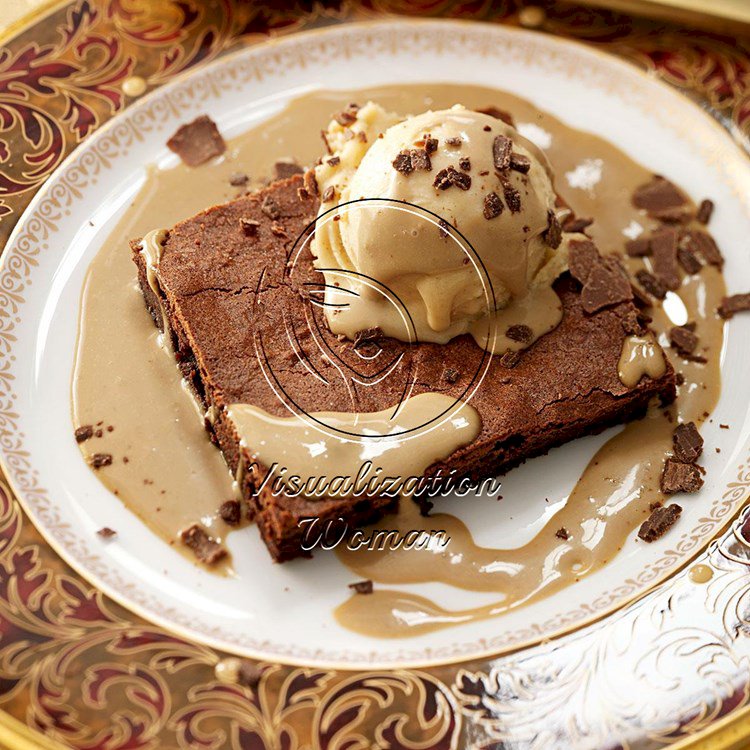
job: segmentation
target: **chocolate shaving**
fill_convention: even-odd
[[[704,199],[700,204],[697,211],[696,220],[700,223],[704,225],[708,224],[712,216],[715,207],[713,202],[709,199]]]
[[[238,526],[241,520],[241,505],[239,501],[235,499],[230,499],[221,504],[218,511],[219,515],[226,524],[232,526]]]
[[[202,115],[191,122],[181,126],[167,142],[168,148],[178,155],[187,166],[194,167],[204,163],[214,157],[219,156],[225,152],[226,145],[214,122],[207,115]]]
[[[555,249],[558,248],[562,240],[562,228],[554,210],[549,209],[548,212],[548,227],[543,234],[546,244]]]
[[[492,147],[493,163],[496,169],[502,172],[508,170],[511,164],[512,147],[512,143],[511,139],[503,135],[499,135],[494,138]]]
[[[486,195],[484,199],[483,214],[485,219],[490,220],[500,215],[503,210],[503,204],[497,193],[491,192]]]
[[[299,164],[292,160],[278,160],[274,166],[276,179],[285,179],[304,172],[305,171]],[[332,159],[327,164],[332,165]]]
[[[644,521],[639,530],[638,537],[649,543],[653,542],[662,537],[677,521],[682,511],[682,507],[674,503],[664,507],[660,506],[655,507],[648,518]]]
[[[593,218],[579,218],[571,214],[564,221],[562,225],[563,232],[568,233],[581,233],[593,223]]]
[[[531,328],[524,324],[516,324],[508,327],[505,333],[506,337],[514,341],[523,343],[527,343],[531,341],[533,337],[533,332]]]
[[[703,485],[703,480],[700,467],[693,463],[686,463],[670,458],[666,460],[660,484],[662,492],[667,495],[679,493],[680,492],[691,493],[697,492]]]
[[[724,263],[724,259],[716,243],[712,237],[705,232],[696,230],[691,230],[684,233],[682,240],[687,248],[694,253],[702,257],[706,263],[722,268]]]
[[[720,316],[724,319],[731,319],[736,313],[741,312],[750,311],[750,293],[745,293],[724,297],[717,311]]]
[[[249,175],[242,173],[234,173],[230,176],[229,181],[230,185],[235,187],[239,187],[247,185],[249,181]]]
[[[673,434],[673,446],[675,458],[686,463],[694,463],[701,455],[703,451],[704,442],[694,422],[690,422],[685,424],[681,424],[676,427]]]
[[[662,218],[674,219],[676,215],[675,211],[682,212],[687,205],[687,200],[681,190],[668,180],[663,177],[657,175],[650,182],[640,186],[635,191],[632,198],[633,204],[638,208],[645,210],[648,214],[657,219]]]
[[[93,437],[94,433],[94,429],[92,425],[82,425],[76,429],[74,433],[75,439],[77,443],[81,443]]]
[[[239,220],[240,227],[244,235],[248,237],[257,237],[260,224],[258,221],[242,217]]]
[[[92,468],[97,469],[107,466],[111,465],[113,461],[112,455],[107,453],[95,453],[89,458],[89,463]]]
[[[660,300],[665,298],[667,290],[664,284],[652,274],[644,269],[641,269],[636,272],[636,278],[638,282],[643,288],[647,292],[654,297]]]
[[[460,189],[467,191],[471,186],[471,177],[467,174],[457,171],[454,167],[450,166],[439,171],[432,185],[440,190],[444,190],[454,185]]]
[[[693,327],[689,326],[675,326],[670,329],[669,334],[669,339],[671,344],[683,357],[687,357],[693,353],[697,347],[699,341],[698,337],[694,332]]]
[[[510,169],[523,174],[527,174],[530,170],[531,162],[529,158],[516,152],[512,152],[510,160]]]
[[[633,257],[644,257],[651,254],[651,242],[649,237],[638,237],[638,238],[627,241],[625,245],[625,249],[628,256]]]
[[[678,261],[688,275],[697,274],[702,268],[702,264],[699,258],[691,250],[686,247],[678,246],[677,255]]]
[[[373,590],[373,584],[372,580],[367,579],[367,580],[360,581],[349,584],[348,587],[356,593],[365,595],[372,594]]]
[[[673,229],[665,229],[651,235],[650,242],[653,258],[653,269],[655,276],[663,282],[667,289],[674,290],[680,286],[680,276],[677,261],[677,232]]]
[[[489,106],[491,107],[482,108],[475,110],[480,113],[488,115],[503,122],[508,125],[515,127],[515,123],[511,114],[494,106]]]
[[[111,538],[118,533],[114,530],[106,526],[101,528],[96,532],[99,536],[106,539]]]
[[[502,183],[505,201],[511,213],[518,213],[521,209],[521,197],[519,191],[515,189],[505,175],[500,175],[501,185]]]
[[[223,558],[227,555],[227,550],[207,533],[205,529],[197,524],[193,524],[181,532],[180,536],[184,544],[193,551],[197,559],[202,562],[208,564],[213,564]]]

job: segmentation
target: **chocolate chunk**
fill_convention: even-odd
[[[373,590],[373,581],[368,579],[349,584],[348,587],[358,594],[372,594]]]
[[[522,324],[516,324],[508,327],[505,333],[506,337],[514,341],[523,343],[527,343],[531,341],[533,337],[533,331],[529,326]]]
[[[239,187],[247,185],[249,181],[249,175],[242,173],[234,173],[229,177],[229,182],[231,186]]]
[[[688,275],[697,274],[702,269],[702,264],[698,257],[689,249],[678,245],[677,255],[678,261]]]
[[[336,191],[333,185],[328,185],[325,189],[322,196],[322,202],[331,202],[335,199]]]
[[[427,154],[432,154],[437,150],[438,146],[438,139],[430,137],[426,137],[424,143],[424,148]]]
[[[568,531],[565,527],[562,527],[556,531],[555,534],[556,537],[563,540],[567,540],[571,537]]]
[[[703,479],[701,474],[701,470],[696,464],[683,462],[670,458],[666,460],[663,473],[661,479],[661,491],[665,494],[673,494],[681,492],[690,493],[698,492],[703,485]]]
[[[638,282],[643,288],[647,292],[654,297],[660,300],[665,298],[667,290],[664,284],[652,274],[644,269],[641,269],[636,272],[636,278]]]
[[[276,162],[274,166],[276,179],[285,179],[293,176],[297,174],[301,174],[305,171],[299,164],[292,160],[281,160]],[[327,163],[332,166],[332,158]]]
[[[569,270],[572,276],[582,284],[585,284],[593,268],[600,260],[600,255],[594,243],[588,240],[576,240],[570,243],[569,260]]]
[[[485,219],[490,220],[500,215],[503,210],[503,205],[501,200],[497,194],[492,191],[485,196],[484,201],[483,214]]]
[[[452,384],[457,382],[460,376],[460,372],[452,368],[446,368],[443,373],[443,380],[448,383]]]
[[[205,529],[197,524],[193,524],[181,532],[180,536],[184,544],[193,551],[197,559],[202,562],[208,564],[212,564],[224,558],[227,554],[227,550],[207,533]]]
[[[497,108],[491,105],[490,107],[482,108],[476,110],[477,112],[488,115],[503,122],[508,125],[515,127],[515,124],[512,115],[506,111]]]
[[[593,223],[593,218],[579,218],[571,214],[564,221],[562,227],[564,233],[581,233]]]
[[[461,137],[450,137],[445,139],[445,144],[453,148],[462,146],[462,141]]]
[[[282,215],[282,211],[278,203],[269,196],[266,196],[261,203],[261,209],[270,219],[279,219]]]
[[[736,313],[750,311],[750,293],[745,293],[724,297],[720,306],[717,311],[720,316],[724,319],[731,319]]]
[[[505,201],[511,213],[518,213],[521,209],[521,197],[519,191],[514,188],[507,177],[504,175],[500,175],[501,185],[502,183]]]
[[[224,502],[219,508],[219,515],[226,524],[231,526],[235,526],[239,525],[241,518],[241,505],[239,501],[235,499],[231,499]]]
[[[681,190],[668,180],[663,177],[657,175],[649,182],[637,188],[632,197],[633,204],[638,208],[646,210],[648,214],[656,218],[666,217],[673,217],[675,209],[680,210],[687,206],[687,200]]]
[[[108,466],[112,464],[113,458],[111,454],[105,453],[95,453],[89,458],[89,463],[94,469],[98,469],[102,467]]]
[[[680,277],[677,262],[677,232],[673,229],[664,229],[653,234],[650,239],[650,243],[653,257],[653,272],[669,290],[676,290],[680,285]]]
[[[704,199],[700,204],[696,216],[696,220],[700,223],[704,225],[708,224],[713,213],[714,207],[714,203],[709,199]]]
[[[191,122],[181,126],[167,142],[168,148],[178,155],[186,165],[194,167],[224,153],[226,149],[226,145],[214,122],[207,115],[202,115]]]
[[[660,538],[673,526],[678,519],[682,511],[682,507],[674,503],[664,507],[660,506],[655,507],[648,518],[644,521],[639,530],[638,537],[647,542],[650,543]]]
[[[260,224],[258,221],[242,217],[239,220],[240,227],[244,235],[248,237],[257,237]]]
[[[457,171],[454,167],[450,166],[439,171],[432,185],[441,190],[447,189],[453,185],[462,190],[469,190],[471,183],[471,177],[465,173]]]
[[[651,243],[649,237],[639,237],[635,239],[627,241],[625,245],[625,249],[628,256],[633,257],[644,257],[651,254]]]
[[[684,233],[682,241],[687,248],[694,253],[702,257],[706,263],[722,268],[724,263],[724,259],[716,243],[712,237],[705,232],[695,230],[691,230]]]
[[[562,240],[562,228],[557,218],[555,211],[551,210],[548,210],[548,227],[543,234],[546,244],[553,248],[558,248]]]
[[[614,258],[602,259],[591,271],[583,287],[581,294],[581,303],[585,312],[591,314],[600,310],[632,299],[631,285],[627,276]]]
[[[411,173],[414,169],[409,150],[404,150],[399,153],[393,161],[392,165],[394,169],[402,174],[407,175]]]
[[[358,107],[349,105],[351,106],[345,110],[333,115],[333,119],[341,125],[345,127],[349,126],[356,121],[356,114]]]
[[[469,157],[464,157],[459,160],[459,167],[462,171],[467,172],[471,170],[471,163]]]
[[[340,157],[336,156],[332,156],[327,160],[326,164],[333,167],[339,165],[341,160]]]
[[[685,424],[681,424],[676,427],[673,434],[673,446],[675,458],[686,463],[693,463],[699,458],[703,451],[704,442],[694,422],[690,422]]]
[[[431,159],[428,153],[425,149],[413,149],[410,153],[412,163],[414,170],[431,171],[432,169]]]
[[[521,357],[521,353],[518,351],[508,350],[500,356],[498,361],[500,365],[506,368],[512,369],[517,365]]]
[[[529,158],[513,151],[510,158],[510,169],[526,175],[530,171],[531,163]]]
[[[509,169],[511,164],[512,147],[512,143],[511,139],[503,135],[499,135],[494,138],[492,147],[493,163],[496,169],[501,172]]]
[[[102,527],[96,532],[99,536],[106,539],[111,538],[116,535],[116,531],[108,527]]]
[[[671,344],[681,355],[686,356],[692,355],[698,344],[699,340],[692,327],[688,326],[675,326],[670,329],[669,334],[669,339]]]
[[[93,437],[94,429],[92,425],[84,425],[77,428],[74,433],[76,442],[81,443]]]

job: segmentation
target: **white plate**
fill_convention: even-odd
[[[710,194],[718,206],[712,226],[727,260],[730,292],[750,289],[746,255],[750,224],[750,166],[726,133],[687,99],[616,59],[556,38],[497,26],[400,20],[320,30],[244,50],[197,70],[135,104],[87,140],[42,188],[18,225],[6,251],[0,280],[2,364],[2,457],[19,499],[50,543],[72,565],[111,596],[146,617],[218,647],[267,660],[347,666],[400,666],[469,658],[537,640],[603,614],[641,592],[695,555],[744,501],[746,489],[732,485],[747,454],[749,423],[750,320],[737,318],[729,326],[723,364],[724,391],[713,422],[703,429],[707,443],[723,452],[706,456],[706,488],[688,503],[677,530],[651,546],[630,544],[604,569],[557,595],[497,618],[400,641],[373,640],[353,634],[336,625],[330,611],[346,597],[352,576],[331,554],[280,566],[272,564],[253,527],[229,536],[238,578],[221,579],[197,568],[163,543],[106,491],[85,464],[72,437],[69,397],[79,298],[85,271],[113,224],[113,219],[144,179],[144,166],[167,158],[165,142],[178,125],[207,110],[230,137],[269,116],[301,91],[435,80],[492,86],[519,94],[573,126],[603,134],[629,154],[686,187],[696,200]],[[534,498],[564,499],[592,454],[609,435],[576,441],[509,474],[503,486],[504,504],[480,501],[450,507],[470,526],[479,544],[516,545],[530,536],[537,515]],[[435,584],[411,587],[456,610],[486,601],[487,597]],[[94,532],[104,524],[118,529],[117,539],[104,544]],[[732,422],[731,431],[717,429],[720,422]]]

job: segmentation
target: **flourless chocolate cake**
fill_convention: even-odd
[[[225,410],[230,404],[249,403],[277,416],[290,416],[286,403],[305,411],[374,412],[398,404],[407,383],[414,383],[411,395],[436,391],[463,399],[489,356],[467,334],[442,345],[423,343],[409,345],[368,330],[355,342],[336,337],[327,329],[324,311],[316,302],[322,281],[309,252],[291,253],[296,241],[315,218],[319,203],[311,176],[296,175],[181,222],[166,233],[156,276],[159,295],[152,290],[139,240],[131,243],[146,304],[157,325],[162,327],[162,305],[178,364],[209,416],[206,425],[235,473],[243,450],[245,466],[251,463],[252,445],[243,445]],[[485,377],[469,402],[481,416],[482,428],[476,439],[427,471],[452,471],[476,479],[497,475],[564,442],[641,416],[654,396],[668,402],[675,397],[675,375],[670,365],[657,380],[645,375],[635,387],[625,387],[617,373],[625,337],[646,331],[630,295],[614,294],[605,283],[614,266],[599,261],[591,243],[582,243],[571,273],[565,273],[554,285],[565,309],[561,324],[518,356],[492,356]],[[352,528],[371,522],[395,505],[391,498],[309,500],[274,494],[267,487],[255,492],[266,471],[260,470],[241,475],[241,493],[274,560],[285,561],[300,555],[303,530],[297,523],[303,517],[344,518]],[[587,263],[600,263],[589,284]]]

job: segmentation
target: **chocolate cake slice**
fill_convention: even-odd
[[[566,273],[554,285],[565,309],[561,324],[518,357],[488,357],[469,336],[461,336],[444,345],[424,343],[410,345],[380,336],[378,330],[365,332],[354,342],[340,339],[327,330],[324,311],[317,303],[322,282],[307,248],[299,252],[296,242],[317,214],[318,202],[311,180],[297,174],[257,192],[207,210],[176,225],[164,235],[158,268],[150,277],[139,239],[131,243],[146,304],[159,328],[165,320],[179,367],[207,413],[206,424],[232,471],[237,471],[243,496],[275,561],[284,561],[301,555],[302,517],[344,518],[351,528],[371,522],[394,507],[392,498],[344,499],[305,499],[273,494],[267,486],[256,492],[266,471],[240,471],[251,462],[252,444],[243,444],[225,410],[230,404],[249,403],[277,416],[289,416],[285,402],[305,411],[379,411],[400,402],[406,383],[413,383],[412,395],[433,390],[464,399],[479,373],[487,372],[470,401],[483,423],[479,437],[427,472],[455,470],[474,479],[496,475],[565,442],[641,416],[654,396],[670,402],[675,396],[675,377],[670,365],[658,380],[644,376],[634,388],[624,386],[617,373],[625,336],[645,332],[631,300],[613,303],[592,313],[582,301],[580,281]]]

